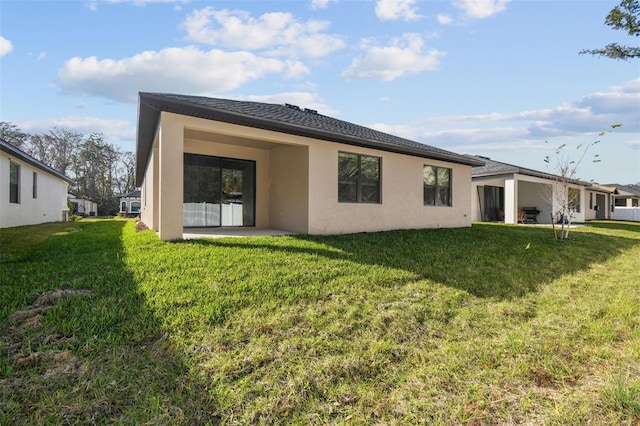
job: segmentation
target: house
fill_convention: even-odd
[[[559,201],[563,198],[569,199],[573,215],[573,221],[578,222],[600,218],[609,218],[615,189],[573,179],[567,180],[567,194],[560,191],[566,191],[557,183],[561,181],[560,176],[493,160],[487,157],[475,157],[484,161],[485,165],[473,167],[472,174],[472,221],[515,223],[532,223],[551,224],[552,220],[558,221],[562,219],[558,214],[560,207]]]
[[[615,196],[615,210],[612,215],[612,219],[628,221],[640,221],[640,184],[631,184],[627,185],[611,184],[610,186],[614,187],[616,191]]]
[[[323,115],[314,110],[294,106],[170,94],[139,93],[136,168],[136,186],[141,187],[141,220],[166,240],[183,238],[183,228],[196,228],[237,226],[279,230],[305,234],[334,234],[432,227],[463,227],[471,225],[470,195],[472,166],[484,164],[481,160],[457,154]]]
[[[70,205],[71,203],[73,213],[80,216],[93,217],[98,215],[98,206],[96,201],[87,197],[78,195],[73,193],[68,193],[68,200]]]
[[[631,184],[627,185],[613,184],[609,184],[606,186],[614,187],[618,193],[615,196],[615,207],[640,207],[640,184]]]
[[[119,196],[119,214],[129,216],[136,216],[140,213],[141,199],[141,189],[136,189],[129,193]]]
[[[73,183],[68,177],[36,159],[14,146],[0,139],[0,173],[2,185],[0,185],[0,228],[60,221],[66,221],[68,217],[67,199],[66,197],[69,184]]]

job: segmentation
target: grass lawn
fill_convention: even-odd
[[[0,229],[0,424],[137,424],[160,425],[237,424],[488,424],[637,425],[640,420],[640,224],[598,221],[573,230],[573,242],[554,241],[550,228],[480,224],[464,229],[436,229],[322,237],[298,236],[160,242],[153,231],[137,232],[132,220],[83,220],[78,222]]]

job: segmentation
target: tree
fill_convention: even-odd
[[[116,170],[117,175],[116,176],[115,182],[118,194],[122,195],[131,192],[135,189],[135,169],[136,165],[135,160],[135,155],[131,152],[121,152],[119,158],[118,166]]]
[[[15,124],[8,122],[0,121],[0,138],[6,142],[26,152],[26,148],[30,135],[21,131]]]
[[[605,19],[605,24],[617,30],[624,30],[631,36],[640,37],[640,0],[622,0],[620,4],[612,9]],[[615,43],[611,43],[600,49],[586,49],[581,51],[580,54],[590,54],[600,56],[605,56],[614,59],[621,59],[640,58],[640,47],[636,46],[626,46]]]
[[[550,186],[547,197],[556,211],[556,220],[560,221],[561,225],[560,239],[568,240],[571,225],[580,203],[580,190],[576,187],[582,183],[578,179],[578,169],[580,165],[586,157],[589,150],[596,145],[600,143],[600,138],[604,136],[608,132],[604,131],[599,133],[597,138],[585,144],[579,144],[576,148],[579,154],[578,160],[573,160],[569,154],[567,144],[563,144],[556,148],[555,153],[555,161],[552,165],[552,160],[550,156],[546,156],[544,160],[548,167],[550,167],[554,177],[554,183]],[[600,163],[599,154],[594,154],[592,161],[595,163]],[[622,126],[622,124],[615,124],[610,127],[614,129]]]

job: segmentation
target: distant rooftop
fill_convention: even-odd
[[[472,177],[483,177],[518,173],[519,174],[553,180],[557,179],[559,176],[554,174],[514,165],[493,160],[487,157],[479,156],[475,156],[473,157],[484,162],[485,164],[481,166],[474,166],[472,169]],[[590,182],[581,181],[576,179],[571,179],[572,182],[580,185],[591,186]]]

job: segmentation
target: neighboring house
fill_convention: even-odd
[[[558,204],[559,176],[492,160],[486,157],[474,157],[484,161],[486,165],[474,167],[472,173],[473,188],[471,196],[472,202],[472,221],[501,222],[512,224],[521,223],[532,223],[551,224],[553,215],[555,221],[562,220],[558,215],[561,206]],[[611,208],[613,189],[577,180],[570,180],[568,185],[573,206],[573,221],[578,222],[599,218],[608,218]]]
[[[182,238],[184,227],[242,226],[309,234],[332,234],[435,227],[463,227],[471,225],[471,167],[483,164],[481,160],[457,154],[322,115],[315,111],[294,106],[166,94],[139,93],[136,183],[142,190],[141,220],[166,240]]]
[[[608,184],[607,186],[613,187],[617,190],[617,194],[615,196],[615,207],[640,207],[640,184],[619,185],[621,184]]]
[[[68,217],[67,199],[66,197],[69,184],[73,183],[69,178],[10,144],[0,139],[0,194],[0,228],[60,221],[66,221]]]
[[[617,184],[612,184],[610,185],[616,189],[615,200],[615,210],[612,215],[612,218],[616,220],[635,221],[640,221],[640,184],[621,185]]]
[[[69,200],[68,198],[69,203],[73,205],[73,213],[77,215],[93,217],[98,215],[98,207],[97,202],[87,197],[86,197],[71,193],[68,194]]]
[[[132,216],[136,216],[140,213],[141,201],[141,189],[137,189],[127,194],[121,195],[119,198],[119,213],[122,215]]]

